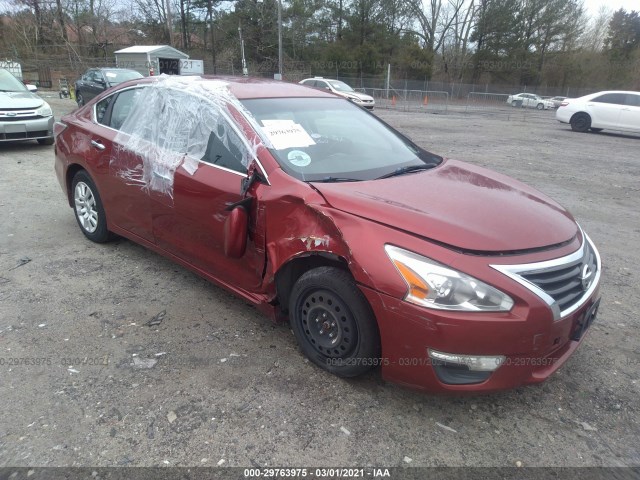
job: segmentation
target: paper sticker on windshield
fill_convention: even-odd
[[[300,150],[293,150],[288,153],[287,157],[290,163],[294,165],[299,167],[303,167],[308,166],[311,162],[311,157],[307,153]]]
[[[302,126],[296,123],[273,122],[275,123],[266,122],[270,124],[264,126],[263,129],[266,134],[269,138],[274,148],[278,150],[297,147],[305,147],[316,144],[314,141]]]
[[[111,78],[115,78],[116,76],[116,74],[111,72],[107,72],[105,73],[107,77]]]

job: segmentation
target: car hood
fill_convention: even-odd
[[[543,248],[568,241],[578,233],[578,227],[571,215],[561,206],[540,192],[509,177],[458,161],[448,160],[435,169],[372,181],[341,183],[313,183],[315,187],[334,208],[466,251],[500,253]]]
[[[39,108],[44,102],[41,98],[29,92],[0,92],[0,109],[32,109]]]

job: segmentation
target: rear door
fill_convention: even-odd
[[[592,126],[599,128],[620,128],[620,117],[621,111],[625,103],[625,95],[620,93],[608,93],[596,97],[587,103],[592,117]]]
[[[135,101],[142,89],[136,87],[122,90],[115,94],[109,96],[97,103],[94,108],[96,122],[101,126],[95,130],[91,139],[93,149],[102,153],[102,165],[109,171],[103,182],[105,188],[100,192],[103,198],[109,222],[148,242],[153,242],[149,201],[144,174],[145,157],[127,146],[128,135],[120,133],[120,128],[135,106]]]
[[[640,94],[631,93],[627,93],[625,97],[625,105],[622,107],[619,121],[621,129],[622,128],[629,131],[640,132]]]

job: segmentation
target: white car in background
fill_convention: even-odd
[[[573,99],[565,99],[556,112],[556,119],[561,122],[570,124],[573,131],[584,132],[589,130],[593,132],[599,132],[606,128],[619,131],[640,133],[640,92],[630,91],[604,91]]]
[[[521,93],[514,95],[510,95],[507,99],[507,103],[514,107],[522,106],[520,107],[536,108],[539,110],[555,108],[554,102],[546,99],[544,99],[537,95],[529,93]]]
[[[299,83],[303,85],[315,88],[324,89],[328,90],[349,100],[358,105],[368,109],[373,109],[375,105],[375,101],[373,97],[356,91],[351,87],[342,81],[331,79],[326,79],[322,77],[315,77],[302,80]]]

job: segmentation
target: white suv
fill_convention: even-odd
[[[640,92],[628,91],[604,91],[573,99],[567,99],[563,101],[556,111],[556,119],[563,123],[569,123],[573,131],[582,132],[590,131],[598,132],[604,129],[610,129],[619,131],[640,133]]]
[[[306,86],[328,90],[336,94],[346,98],[358,105],[369,109],[373,109],[375,105],[375,101],[373,97],[356,91],[344,82],[332,79],[326,79],[322,77],[315,77],[302,80],[299,83]]]

